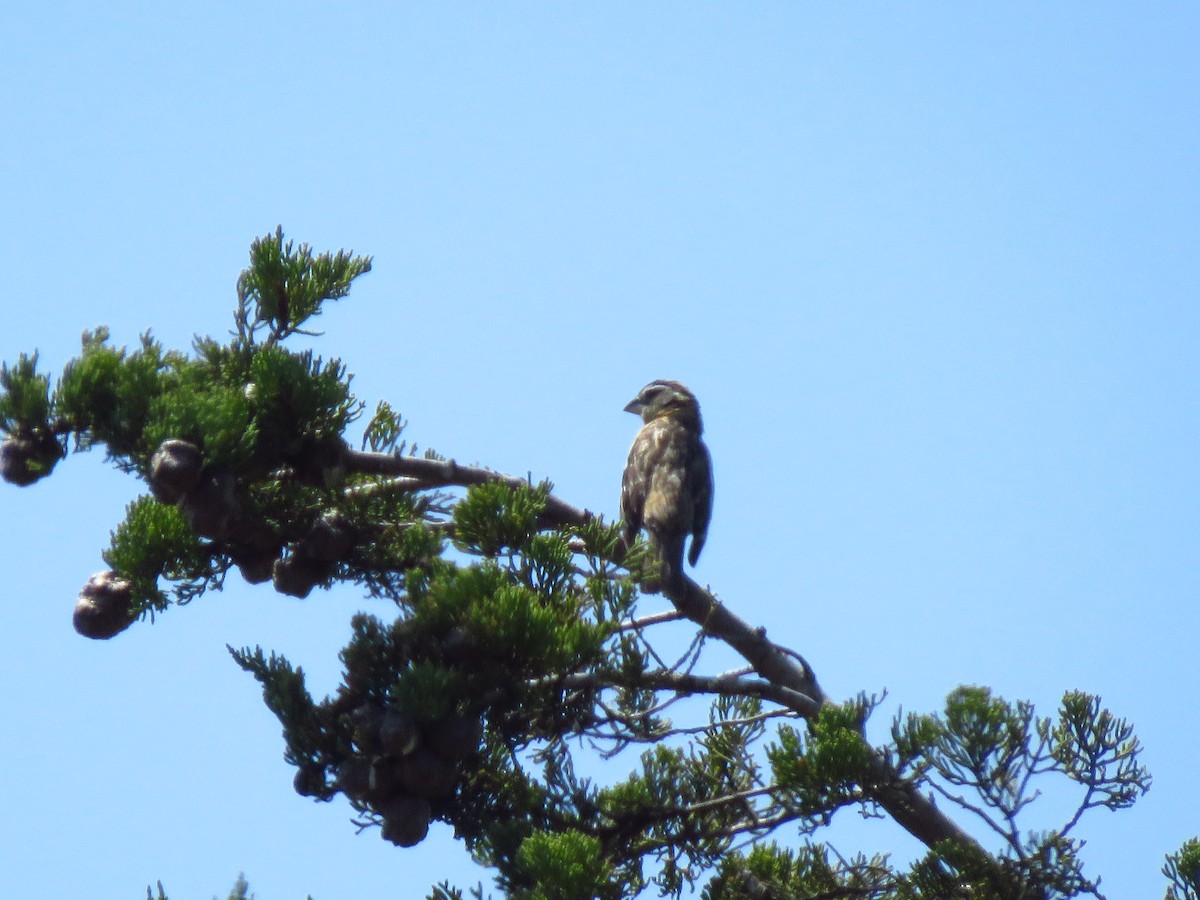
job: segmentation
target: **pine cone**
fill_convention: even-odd
[[[382,832],[383,838],[401,847],[411,847],[419,843],[426,837],[432,815],[429,802],[423,798],[403,794],[399,794],[392,798],[378,810],[384,821]]]
[[[149,484],[156,499],[163,503],[172,504],[177,502],[196,486],[200,478],[203,465],[203,457],[200,449],[190,442],[178,439],[168,439],[161,444],[151,458],[149,469]]]
[[[111,570],[93,574],[80,592],[73,616],[74,629],[80,634],[91,639],[110,639],[130,626],[136,617],[132,612],[132,585]]]

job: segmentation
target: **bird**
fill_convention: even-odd
[[[710,453],[701,438],[703,429],[699,405],[693,393],[677,380],[652,380],[623,409],[641,417],[643,424],[632,444],[622,479],[620,506],[624,543],[629,547],[644,527],[657,558],[662,581],[671,582],[682,575],[683,544],[690,533],[689,562],[694,567],[705,544],[712,510],[713,483]],[[653,577],[643,579],[643,589],[657,590],[661,583]]]

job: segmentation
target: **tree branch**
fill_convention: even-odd
[[[527,479],[496,472],[485,468],[460,465],[453,460],[439,460],[420,457],[362,451],[346,448],[343,460],[347,470],[354,473],[404,477],[411,480],[404,485],[413,491],[449,486],[470,486],[496,482],[503,483],[515,489],[532,485]],[[547,527],[580,526],[594,517],[591,513],[572,506],[550,494],[539,522]]]
[[[784,650],[767,639],[765,629],[752,627],[718,601],[714,595],[681,572],[662,585],[662,592],[683,615],[736,650],[774,689],[785,705],[811,720],[828,701],[808,663],[796,653]],[[874,750],[864,790],[902,827],[931,849],[944,840],[976,850],[984,858],[992,858],[981,845],[941,811],[910,782],[900,777],[882,751]],[[348,450],[345,457],[346,468],[357,473],[407,477],[423,489],[501,482],[514,488],[529,487],[529,480],[478,467],[460,465],[454,461]],[[596,517],[591,512],[569,505],[551,493],[539,522],[546,527],[581,527]]]

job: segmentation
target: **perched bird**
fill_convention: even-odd
[[[705,541],[712,508],[713,485],[709,452],[701,439],[702,425],[699,407],[694,395],[680,382],[669,380],[656,380],[645,386],[624,410],[641,416],[644,424],[633,442],[623,476],[620,507],[626,545],[631,545],[639,530],[644,527],[657,554],[662,578],[669,581],[681,574],[684,542],[689,533],[692,538],[687,558],[695,566]]]

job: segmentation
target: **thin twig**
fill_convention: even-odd
[[[651,626],[663,623],[678,621],[685,617],[678,609],[670,609],[635,619],[631,619],[621,623],[616,629],[617,632],[636,630],[640,631]]]

